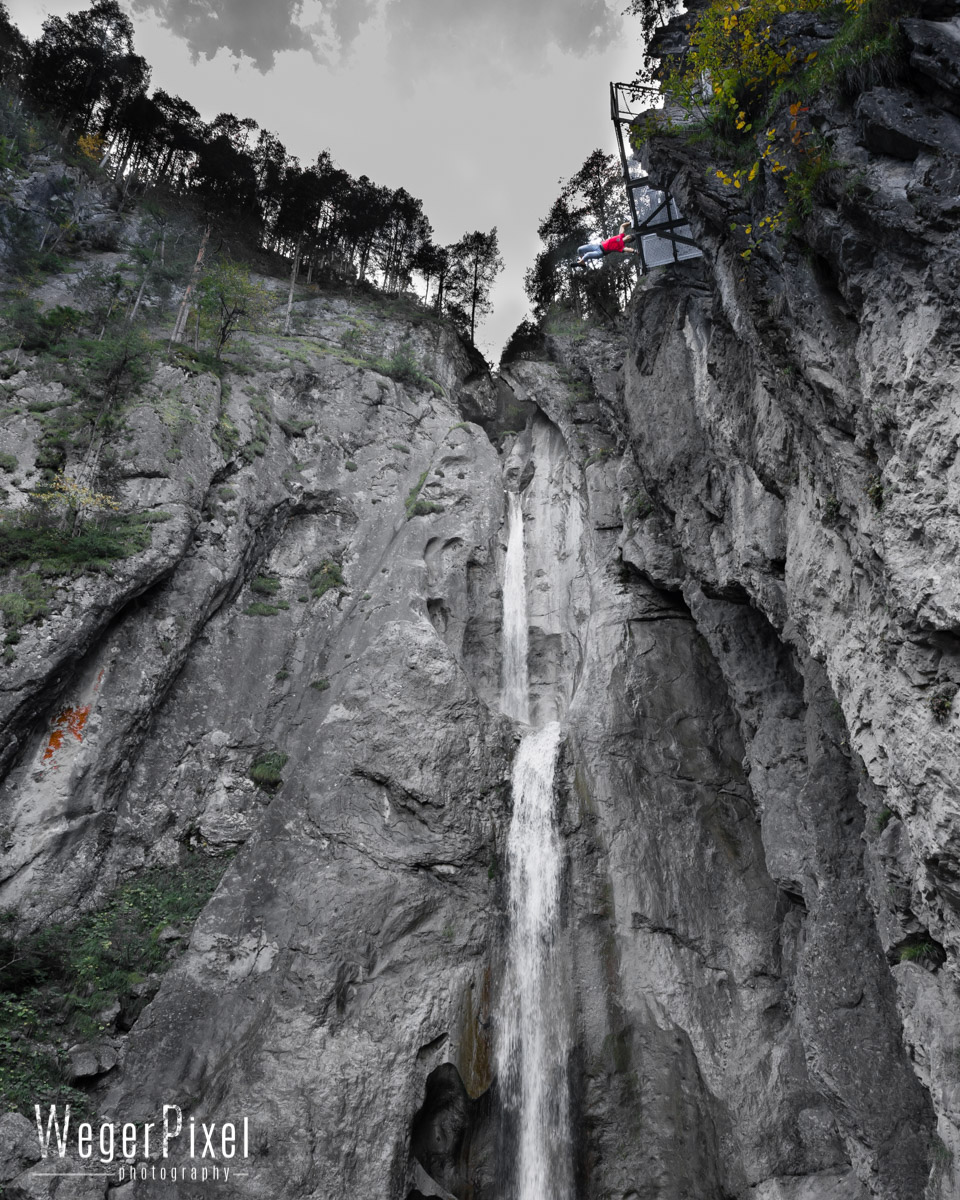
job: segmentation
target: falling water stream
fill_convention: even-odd
[[[508,497],[508,542],[504,573],[503,601],[502,692],[501,708],[505,714],[520,722],[530,723],[528,663],[528,642],[524,534],[522,499],[519,493],[509,492]]]
[[[555,766],[561,738],[561,726],[555,720],[538,729],[526,729],[517,753],[512,776],[513,810],[508,840],[509,922],[507,977],[501,1012],[498,1069],[504,1101],[515,1122],[517,1154],[513,1170],[513,1200],[568,1200],[571,1195],[571,1164],[568,1078],[569,1026],[563,990],[563,972],[556,953],[563,854],[554,814],[553,789]],[[508,542],[504,580],[502,711],[527,725],[530,719],[526,582],[522,499],[517,493],[509,493]]]

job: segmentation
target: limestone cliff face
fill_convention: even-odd
[[[705,184],[704,162],[675,139],[652,141],[648,160],[673,186],[706,257],[642,281],[622,328],[560,340],[488,377],[449,331],[327,296],[301,303],[297,339],[256,338],[247,369],[219,378],[163,366],[129,413],[116,449],[116,492],[127,507],[163,513],[148,548],[105,574],[62,580],[45,622],[26,626],[3,677],[4,861],[0,899],[25,933],[96,905],[154,863],[205,855],[227,864],[220,884],[165,974],[144,982],[134,1014],[122,996],[76,1077],[103,1118],[144,1122],[173,1102],[206,1122],[250,1120],[251,1153],[229,1185],[235,1197],[504,1200],[506,1128],[494,1076],[504,957],[504,842],[517,731],[499,711],[505,492],[522,493],[526,534],[531,696],[535,721],[563,720],[556,807],[566,851],[559,946],[568,965],[576,1200],[940,1200],[960,1196],[960,1045],[957,724],[957,390],[955,157],[928,153],[909,114],[876,95],[835,121],[836,143],[864,172],[859,191],[826,198],[795,242],[766,245],[746,268],[730,229],[730,194]],[[41,407],[61,399],[27,362],[5,381],[24,488],[34,479]],[[951,129],[950,22],[915,21],[917,67],[937,74],[929,118]],[[0,1123],[9,1196],[56,1196],[56,1185],[33,1176],[22,1115]],[[436,387],[394,381],[348,352],[355,329],[384,357],[405,340]],[[85,1181],[83,1195],[208,1195],[192,1183],[115,1185],[116,1179]],[[269,752],[283,780],[257,786],[250,767]]]
[[[497,540],[502,501],[499,454],[476,418],[497,415],[497,390],[445,327],[390,320],[337,298],[307,303],[298,339],[259,341],[246,374],[226,379],[161,367],[128,417],[116,492],[127,507],[163,511],[147,551],[115,564],[112,573],[65,580],[44,623],[25,626],[4,680],[6,710],[3,902],[24,933],[98,905],[116,886],[155,864],[208,855],[230,863],[185,952],[128,1033],[110,1012],[96,1054],[111,1067],[96,1098],[96,1112],[144,1122],[177,1096],[221,1122],[248,1118],[255,1133],[247,1175],[233,1195],[405,1195],[409,1133],[430,1070],[449,1058],[475,1096],[489,1087],[490,943],[499,919],[497,858],[514,734],[491,702],[499,687]],[[403,338],[434,385],[403,386],[336,349],[345,334],[363,329],[366,353],[388,355]],[[20,407],[43,391],[26,361],[7,383]],[[276,755],[283,781],[258,788],[250,768],[265,753]],[[37,420],[27,415],[17,459],[28,485]],[[35,1194],[29,1172],[10,1194]],[[95,1086],[101,1072],[90,1068],[80,1082]]]
[[[786,1026],[798,1031],[810,1083],[829,1101],[846,1154],[862,1183],[875,1195],[957,1195],[957,930],[958,729],[951,703],[960,682],[957,593],[957,223],[956,18],[906,21],[915,93],[875,89],[860,98],[853,113],[832,112],[826,124],[837,157],[848,164],[790,242],[766,244],[747,268],[729,227],[742,217],[731,189],[706,183],[705,161],[670,138],[651,138],[647,153],[661,180],[669,178],[705,252],[705,263],[651,280],[630,314],[621,436],[630,446],[653,511],[624,543],[624,558],[661,587],[682,594],[722,676],[745,746],[744,762],[767,869],[784,908],[781,942],[792,947]],[[929,1151],[896,1139],[929,1123],[932,1106],[937,1134]],[[929,127],[941,132],[934,153]]]
[[[584,1195],[821,1197],[923,1196],[930,1169],[933,1108],[903,1040],[902,989],[947,988],[943,972],[911,962],[890,967],[877,906],[876,816],[884,803],[855,755],[825,666],[789,642],[745,592],[697,576],[664,506],[651,507],[653,487],[641,440],[685,394],[668,372],[639,392],[628,369],[625,389],[605,389],[603,372],[589,373],[614,347],[589,341],[578,349],[555,347],[567,359],[561,370],[520,362],[506,371],[519,393],[538,396],[583,474],[566,508],[580,547],[572,583],[556,590],[571,597],[567,639],[552,631],[552,613],[533,623],[532,644],[553,648],[532,662],[559,660],[566,644],[575,682],[568,718],[565,825],[570,841],[569,931],[582,1033],[580,1091]],[[562,540],[552,536],[551,561],[563,563]],[[562,488],[556,487],[548,511],[563,511]],[[681,327],[672,353],[689,354]],[[661,387],[662,411],[652,412],[653,389]],[[581,370],[573,407],[568,379]],[[597,386],[591,399],[583,399],[587,380]]]

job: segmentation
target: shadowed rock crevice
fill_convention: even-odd
[[[432,1070],[425,1083],[423,1102],[414,1117],[410,1129],[410,1156],[425,1176],[424,1180],[415,1168],[412,1178],[423,1194],[466,1200],[495,1200],[499,1151],[495,1141],[496,1119],[494,1095],[489,1091],[471,1100],[455,1065],[448,1062]],[[433,1190],[422,1192],[426,1184],[432,1185]]]

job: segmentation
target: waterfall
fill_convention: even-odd
[[[554,775],[561,737],[561,725],[555,721],[523,735],[512,773],[513,809],[507,847],[509,899],[508,961],[502,1002],[498,1046],[498,1073],[504,1104],[515,1120],[514,1200],[568,1200],[572,1193],[571,1146],[567,1068],[570,1044],[569,1021],[564,996],[562,967],[554,950],[559,922],[563,852],[554,814]],[[502,711],[520,722],[530,721],[523,515],[519,495],[509,494],[508,543],[504,581]]]
[[[504,572],[503,599],[502,712],[520,722],[529,723],[530,715],[529,705],[528,642],[523,511],[520,493],[510,492],[508,496],[508,542]]]

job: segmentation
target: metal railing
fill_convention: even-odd
[[[616,131],[624,179],[641,270],[645,273],[654,268],[703,256],[696,244],[689,225],[668,192],[654,187],[633,152],[628,155],[623,129],[643,113],[650,110],[659,93],[655,87],[636,83],[611,83],[611,115]]]

